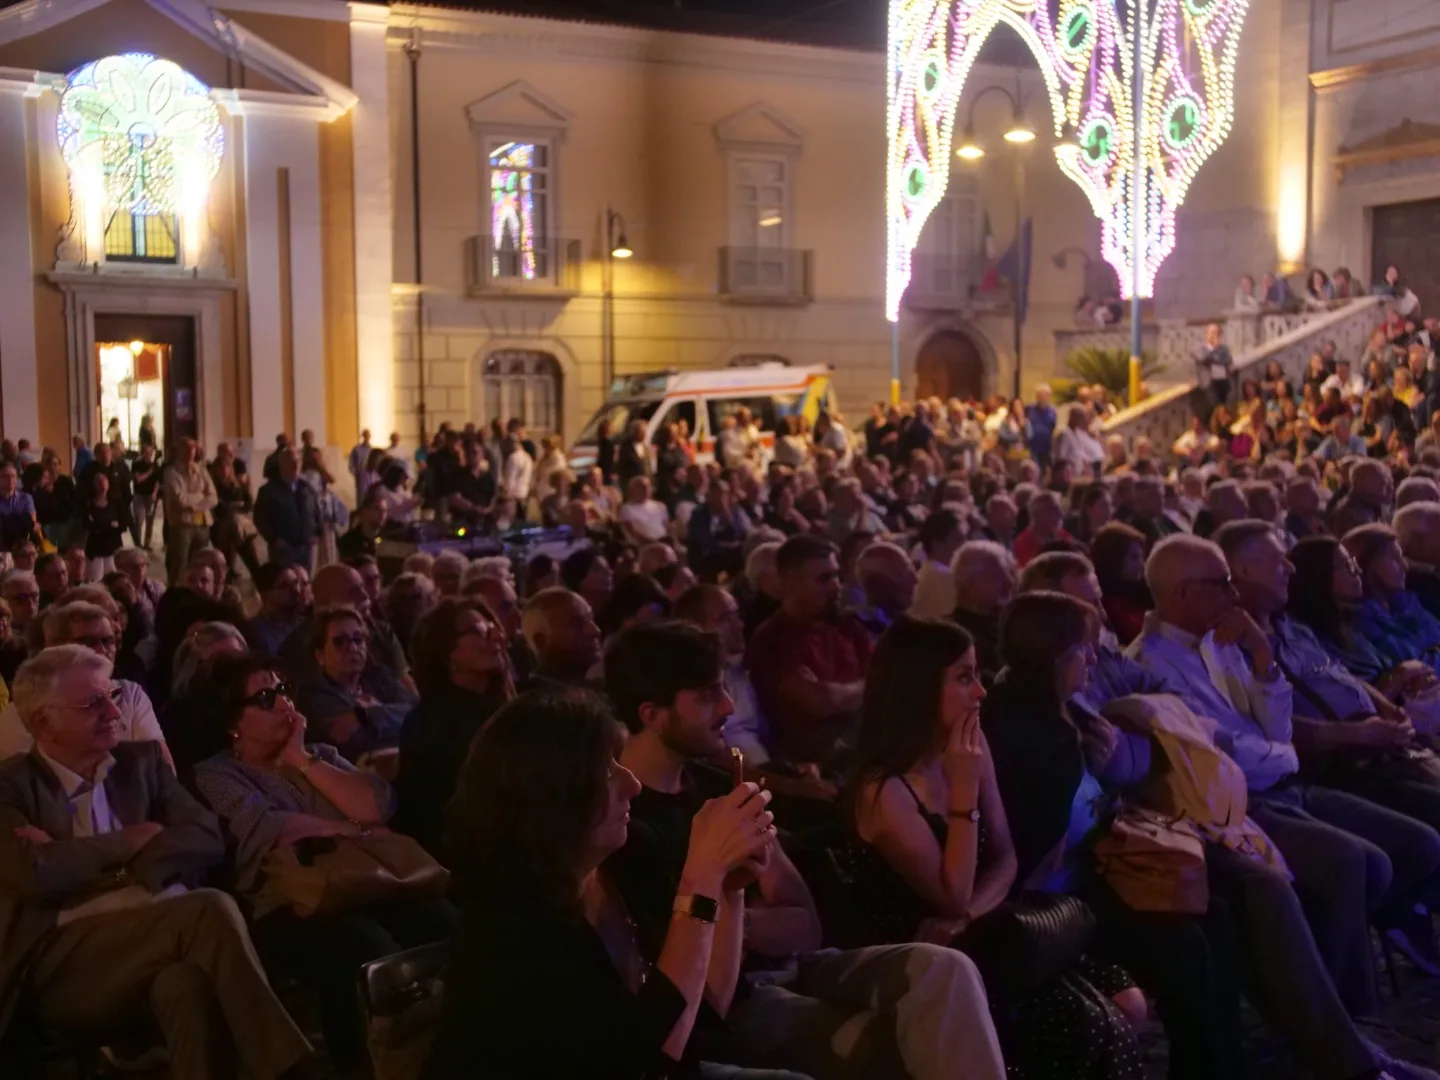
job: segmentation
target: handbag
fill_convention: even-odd
[[[992,1002],[1011,1003],[1068,972],[1080,959],[1094,938],[1096,922],[1093,912],[1083,901],[1073,895],[1028,892],[1002,904],[973,923],[951,944],[969,956],[980,972]]]
[[[1209,890],[1204,846],[1195,825],[1184,818],[1171,818],[1128,804],[1122,804],[1107,833],[1095,844],[1094,855],[1098,874],[1126,905],[1135,910],[1203,915],[1209,907]]]
[[[257,909],[289,908],[302,917],[442,895],[448,888],[450,873],[410,837],[388,831],[358,835],[303,839],[295,844],[273,848],[262,864],[263,882]]]

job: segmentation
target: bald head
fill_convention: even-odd
[[[1155,599],[1156,612],[1163,621],[1198,635],[1207,631],[1234,604],[1234,594],[1229,582],[1229,569],[1222,549],[1216,543],[1188,534],[1179,534],[1160,541],[1152,550],[1146,564],[1145,579]]]
[[[312,582],[312,593],[316,610],[323,610],[350,605],[363,614],[369,612],[369,599],[361,575],[354,569],[341,563],[334,563],[321,568],[315,575]]]
[[[540,671],[568,681],[584,680],[586,672],[599,660],[601,635],[588,602],[578,594],[562,587],[552,587],[540,591],[527,602],[522,612],[522,632],[536,654]]]

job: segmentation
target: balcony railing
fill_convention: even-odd
[[[722,299],[738,303],[798,305],[808,303],[814,299],[812,276],[812,252],[806,250],[726,247],[719,249],[718,291]]]
[[[581,260],[580,241],[554,238],[539,239],[530,247],[496,246],[490,236],[469,237],[466,247],[468,286],[472,294],[497,292],[540,295],[573,294],[579,292],[579,275]]]
[[[905,294],[905,303],[908,308],[919,311],[951,311],[965,309],[990,309],[1008,304],[1012,297],[1011,285],[996,273],[991,273],[992,262],[982,256],[970,254],[935,254],[922,252],[912,256],[911,278]]]

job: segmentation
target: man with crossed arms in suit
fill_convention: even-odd
[[[312,1049],[269,988],[234,900],[220,891],[194,887],[225,855],[217,820],[179,785],[155,742],[121,742],[110,662],[81,645],[64,645],[44,650],[21,666],[11,689],[22,721],[35,739],[32,750],[0,763],[0,1037],[23,1005],[27,1017],[59,1030],[103,1035],[153,1020],[165,1039],[174,1075],[198,1080],[244,1075],[267,1078],[309,1076]]]

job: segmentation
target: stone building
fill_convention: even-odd
[[[341,453],[364,427],[411,442],[440,423],[522,415],[534,431],[576,435],[616,373],[775,361],[833,364],[837,389],[852,418],[887,390],[892,344],[883,312],[885,107],[883,44],[864,31],[835,42],[771,19],[722,21],[635,0],[633,18],[603,23],[543,17],[552,0],[437,5],[301,0],[25,0],[0,12],[0,432],[59,447],[75,432],[95,439],[113,416],[132,437],[147,411],[161,434],[268,447],[278,431],[313,430],[319,443]],[[1204,317],[1224,310],[1239,272],[1347,265],[1361,278],[1395,260],[1432,307],[1440,295],[1440,4],[1400,0],[1251,0],[1235,82],[1240,108],[1229,140],[1199,174],[1178,222],[1178,247],[1157,282],[1156,317]],[[1056,372],[1055,331],[1070,325],[1077,297],[1104,285],[1097,226],[1081,193],[1055,167],[1039,73],[1020,40],[1001,30],[970,76],[962,108],[989,152],[979,163],[954,161],[946,203],[927,227],[900,325],[900,365],[906,393],[1008,394],[1017,365],[1011,285],[996,272],[1023,216],[1033,222],[1029,307],[1021,339],[1025,388]],[[1015,94],[1040,139],[1016,151],[1001,140],[1014,106],[990,86]]]

